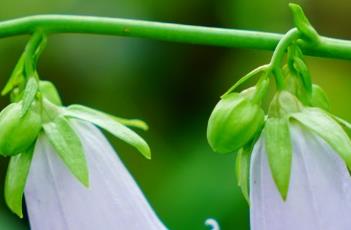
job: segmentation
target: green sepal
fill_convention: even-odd
[[[23,82],[24,78],[23,72],[24,66],[25,55],[23,54],[22,54],[15,67],[8,81],[5,86],[1,92],[2,97],[3,96],[7,94],[12,91],[12,90]]]
[[[146,122],[143,121],[138,119],[127,119],[110,115],[110,117],[123,125],[140,129],[146,131],[150,128],[149,127]]]
[[[42,96],[44,97],[52,103],[58,106],[62,106],[62,102],[57,90],[53,83],[49,81],[40,81],[39,84],[39,90]]]
[[[88,167],[83,148],[79,137],[71,126],[66,118],[62,116],[57,116],[54,120],[44,124],[44,130],[59,157],[63,160],[64,163],[71,172],[84,186],[89,187],[89,178]]]
[[[207,128],[207,138],[211,147],[215,152],[222,153],[227,153],[237,151],[253,139],[258,132],[260,132],[264,122],[264,112],[262,108],[248,99],[249,95],[245,91],[243,94],[231,93],[225,96],[218,102],[210,116]]]
[[[305,108],[304,110],[298,113],[292,114],[291,113],[291,117],[301,123],[301,124],[314,132],[327,142],[340,156],[345,162],[348,168],[351,169],[351,142],[348,136],[340,125],[334,119],[321,109],[317,108]]]
[[[266,71],[269,67],[268,65],[262,65],[264,66],[260,66],[250,72],[236,82],[230,89],[226,91],[227,92],[220,97],[222,98],[227,95],[234,91],[235,89],[246,82],[254,77],[258,76],[258,74]]]
[[[27,151],[17,155],[11,157],[7,170],[4,193],[6,203],[10,210],[16,214],[21,218],[23,218],[22,207],[22,200],[27,178],[31,164],[34,149],[34,145],[27,150]]]
[[[90,122],[109,132],[116,137],[133,146],[148,159],[151,159],[151,152],[149,147],[147,143],[136,133],[132,130],[122,124],[116,119],[112,118],[111,116],[99,111],[80,105],[72,105],[67,108],[65,112],[65,116],[70,117],[76,118]]]
[[[270,117],[283,117],[288,115],[291,113],[299,112],[300,111],[304,108],[302,104],[296,96],[285,90],[281,91],[278,91],[273,98],[271,104],[270,104],[268,113]]]
[[[286,200],[289,188],[290,176],[291,172],[292,156],[292,147],[289,128],[289,121],[287,117],[280,118],[271,118],[267,119],[264,129],[264,133],[265,147],[267,152],[268,160],[272,175],[274,181],[283,200]]]
[[[306,16],[305,15],[302,9],[299,5],[293,3],[289,3],[289,6],[292,11],[294,22],[295,25],[298,29],[303,35],[304,36],[311,41],[316,42],[320,41],[319,40],[319,36],[317,32],[310,23]]]
[[[38,81],[35,76],[31,77],[30,77],[28,81],[24,90],[22,107],[21,116],[25,115],[31,106],[34,101],[35,98],[39,88]]]
[[[351,130],[351,123],[337,116],[329,114],[339,123],[339,124],[348,129]]]
[[[329,100],[326,94],[323,89],[319,86],[315,84],[313,84],[312,88],[311,105],[314,107],[318,107],[325,110],[325,111],[329,111],[330,107],[329,104]]]
[[[249,193],[249,186],[248,184],[249,180],[249,176],[250,158],[253,147],[253,144],[249,143],[251,144],[245,146],[238,151],[235,164],[236,166],[236,173],[237,183],[240,188],[243,195],[246,201],[250,204]]]
[[[302,80],[303,84],[304,87],[308,94],[312,94],[312,82],[310,73],[307,66],[306,65],[302,59],[298,57],[294,57],[294,67],[295,69],[299,74]]]

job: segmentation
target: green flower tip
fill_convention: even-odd
[[[207,138],[209,143],[213,150],[219,153],[227,153],[239,150],[242,147],[250,141],[260,130],[264,122],[264,112],[261,107],[250,100],[252,94],[251,90],[243,92],[243,94],[235,93],[230,93],[222,98],[215,107],[209,119],[207,130]]]
[[[313,28],[308,19],[305,15],[301,7],[297,4],[293,3],[289,3],[289,6],[291,10],[293,15],[294,23],[298,30],[309,40],[314,42],[318,42],[319,40],[319,36],[315,29]]]
[[[22,107],[22,103],[20,102],[18,103],[13,103],[9,105],[4,109],[0,112],[0,154],[6,156],[10,156],[21,153],[27,150],[34,142],[39,134],[42,126],[42,122],[40,114],[37,110],[36,105],[32,105],[29,111],[23,116],[21,116]]]

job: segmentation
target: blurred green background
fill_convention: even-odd
[[[41,58],[39,68],[41,77],[52,81],[56,84],[66,105],[76,103],[87,105],[120,116],[130,118],[140,118],[148,122],[151,128],[148,132],[142,134],[152,147],[153,159],[149,162],[126,144],[111,138],[112,143],[164,223],[171,229],[207,229],[204,223],[207,218],[215,218],[223,229],[249,229],[248,207],[236,185],[234,170],[235,154],[219,155],[212,152],[206,141],[206,127],[209,114],[222,93],[241,76],[257,66],[268,62],[272,52],[252,50],[220,48],[163,42],[134,38],[71,34],[50,36],[47,48]],[[55,1],[33,0],[1,0],[0,20],[36,14],[72,14],[117,17],[210,26],[278,32],[286,32],[291,26],[291,15],[285,0],[216,0],[180,0],[174,1],[152,0],[65,0]],[[319,83],[329,95],[333,112],[351,121],[351,111],[348,100],[351,96],[351,62],[318,58],[307,58],[315,82]],[[341,38],[351,38],[349,23],[351,19],[351,3],[346,0],[331,1],[323,0],[299,1],[312,23],[321,34]],[[22,51],[28,36],[0,39],[0,86],[3,86]],[[0,198],[0,229],[28,229],[28,222],[17,218],[9,212]],[[8,159],[0,158],[0,190],[2,194],[4,174]],[[2,98],[0,103],[3,108],[8,102],[8,98]]]

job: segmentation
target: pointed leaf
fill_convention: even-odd
[[[38,93],[38,88],[39,88],[37,79],[35,77],[31,77],[28,81],[25,88],[24,92],[23,99],[22,111],[21,112],[23,116],[28,110],[32,104],[35,98],[37,91]]]
[[[339,124],[348,129],[351,130],[351,123],[350,123],[347,121],[337,116],[333,115],[331,115]]]
[[[22,54],[22,55],[16,65],[8,81],[3,89],[1,93],[1,95],[5,95],[7,94],[20,83],[23,79],[23,72],[25,55]]]
[[[33,155],[34,146],[28,149],[30,150],[25,152],[11,157],[8,167],[5,182],[5,189],[4,193],[6,202],[11,211],[17,214],[21,218],[23,218],[22,207],[22,202],[23,194]]]
[[[285,116],[282,118],[269,118],[266,122],[265,128],[264,129],[265,147],[268,155],[268,159],[271,170],[272,176],[277,187],[283,199],[286,200],[287,195],[289,187],[291,169],[292,155],[292,146],[290,136],[288,120]]]
[[[88,168],[83,148],[80,140],[78,136],[69,123],[64,117],[58,116],[54,121],[44,124],[44,130],[48,137],[51,143],[59,156],[64,162],[67,167],[78,180],[87,187],[89,186],[89,181]]]
[[[130,129],[126,127],[120,123],[115,119],[113,119],[108,115],[99,111],[84,106],[78,105],[73,105],[68,107],[65,115],[67,116],[76,118],[88,121],[104,129],[109,132],[113,135],[129,144],[133,146],[143,154],[147,159],[151,159],[151,154],[150,149],[148,145],[140,136]]]
[[[114,116],[110,115],[109,115],[111,118],[122,124],[126,126],[138,128],[142,130],[147,131],[149,128],[147,124],[143,121],[138,119],[127,119]]]
[[[249,196],[249,188],[248,183],[249,177],[249,173],[250,157],[252,149],[251,147],[245,147],[241,149],[240,149],[237,155],[236,162],[236,174],[238,185],[241,189],[243,195],[247,202],[250,203]]]
[[[290,116],[295,119],[314,132],[327,142],[341,157],[346,163],[348,168],[351,169],[351,142],[349,138],[345,132],[339,124],[331,117],[327,113],[322,110],[318,108],[305,108],[302,112],[293,114]]]

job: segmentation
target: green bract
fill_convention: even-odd
[[[253,103],[248,97],[251,97],[251,89],[250,91],[246,91],[242,94],[236,93],[231,93],[224,96],[215,107],[209,119],[207,130],[207,137],[210,145],[214,151],[221,153],[226,153],[238,150],[251,140],[261,128],[264,122],[264,112],[259,105]]]
[[[311,105],[314,107],[318,107],[323,109],[327,111],[329,111],[329,101],[327,96],[323,89],[319,86],[315,84],[313,84],[312,89]]]
[[[41,128],[41,117],[39,113],[35,110],[34,105],[25,115],[21,116],[22,107],[22,103],[12,103],[5,108],[0,114],[0,155],[14,155],[26,151],[36,139],[38,135]]]
[[[296,96],[287,91],[283,90],[276,93],[270,105],[269,111],[269,115],[273,117],[282,117],[288,115],[288,114],[301,111],[303,108],[303,106]]]
[[[39,90],[43,97],[44,97],[52,103],[56,105],[57,105],[61,106],[62,104],[61,99],[54,84],[49,81],[40,81],[39,86]]]

